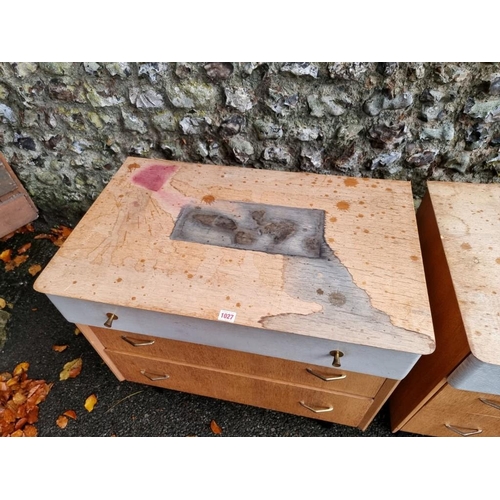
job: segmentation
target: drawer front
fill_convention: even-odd
[[[93,331],[107,349],[145,357],[152,357],[183,364],[187,364],[212,369],[279,381],[292,384],[304,385],[328,391],[345,392],[368,397],[374,397],[384,382],[384,378],[361,374],[339,369],[320,367],[313,365],[253,354],[150,336],[134,334],[115,330],[92,327]],[[321,377],[328,379],[324,381]]]
[[[447,384],[439,392],[426,406],[434,411],[443,413],[449,415],[457,414],[480,415],[500,418],[500,396],[483,393],[459,390],[454,388]]]
[[[452,373],[448,378],[448,383],[457,389],[480,392],[489,394],[500,395],[500,365],[494,365],[482,362],[476,358],[473,354],[470,354]]]
[[[404,426],[402,430],[436,436],[453,436],[470,433],[477,436],[500,436],[500,397],[487,394],[458,390],[446,384],[441,391],[432,399]]]
[[[159,337],[245,352],[306,363],[331,368],[333,358],[329,353],[334,350],[339,350],[344,354],[340,360],[342,369],[360,373],[398,380],[403,379],[419,358],[418,354],[366,346],[308,336],[255,328],[219,321],[211,321],[144,310],[121,307],[51,295],[47,295],[68,321],[102,328],[109,315],[114,314],[117,318],[112,322],[112,327],[127,332],[152,335]]]
[[[119,368],[127,380],[190,393],[279,411],[351,426],[357,426],[372,403],[372,399],[363,397],[351,396],[277,382],[264,379],[244,376],[231,373],[188,365],[174,363],[107,350],[108,355]]]
[[[425,407],[417,413],[401,430],[408,432],[431,436],[446,437],[496,437],[500,436],[500,419],[488,416],[481,415],[461,414],[447,414]]]

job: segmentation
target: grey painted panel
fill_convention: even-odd
[[[346,370],[399,380],[404,378],[419,358],[417,354],[378,348],[264,329],[260,329],[218,321],[212,321],[139,309],[128,308],[52,295],[47,296],[69,322],[102,327],[107,318],[106,313],[112,313],[119,317],[113,323],[113,328],[134,333],[145,334],[171,339],[263,355],[328,367],[332,365],[331,349],[339,349],[345,354],[341,359],[342,367]]]
[[[453,388],[469,391],[500,395],[500,365],[496,365],[485,363],[479,360],[471,353],[451,374],[448,378],[448,382]]]

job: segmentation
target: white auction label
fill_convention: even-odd
[[[234,312],[224,310],[220,310],[220,312],[218,318],[219,321],[224,321],[233,323],[234,322],[236,317],[236,313]]]

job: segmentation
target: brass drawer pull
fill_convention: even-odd
[[[111,328],[112,326],[113,321],[118,319],[118,316],[113,313],[106,313],[107,318],[108,318],[104,324],[105,327]]]
[[[346,378],[346,374],[341,374],[329,376],[325,376],[321,374],[316,372],[309,368],[305,368],[307,372],[324,381],[332,381],[344,379]]]
[[[331,350],[329,354],[334,357],[333,358],[332,366],[337,367],[341,367],[340,358],[344,356],[344,354],[342,351],[338,350]]]
[[[157,381],[169,379],[170,377],[169,375],[165,374],[162,375],[149,373],[145,370],[141,370],[141,372],[140,373],[152,381]]]
[[[500,404],[497,403],[493,401],[483,398],[479,398],[480,401],[486,405],[490,406],[498,410],[500,410]]]
[[[332,406],[320,408],[315,408],[308,405],[303,401],[299,401],[300,404],[307,409],[315,413],[324,413],[328,412],[333,411],[334,408]]]
[[[464,428],[460,429],[456,427],[449,424],[444,424],[447,428],[453,432],[462,436],[470,436],[480,434],[482,433],[482,429],[468,429]]]
[[[130,338],[126,336],[121,336],[122,339],[130,344],[134,347],[147,346],[153,345],[156,342],[153,340],[141,340]]]

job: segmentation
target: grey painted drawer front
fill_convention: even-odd
[[[322,366],[331,367],[333,358],[329,353],[336,348],[345,353],[341,360],[341,366],[346,370],[398,380],[404,378],[419,358],[417,354],[378,348],[264,329],[260,329],[223,322],[206,320],[139,309],[129,308],[51,295],[47,295],[68,321],[93,326],[103,327],[109,312],[119,317],[113,323],[113,328],[134,333],[146,334],[171,339],[291,360]]]
[[[500,395],[500,366],[491,364],[485,363],[477,359],[473,354],[470,354],[451,374],[448,378],[448,382],[453,388],[464,390],[491,394]]]

